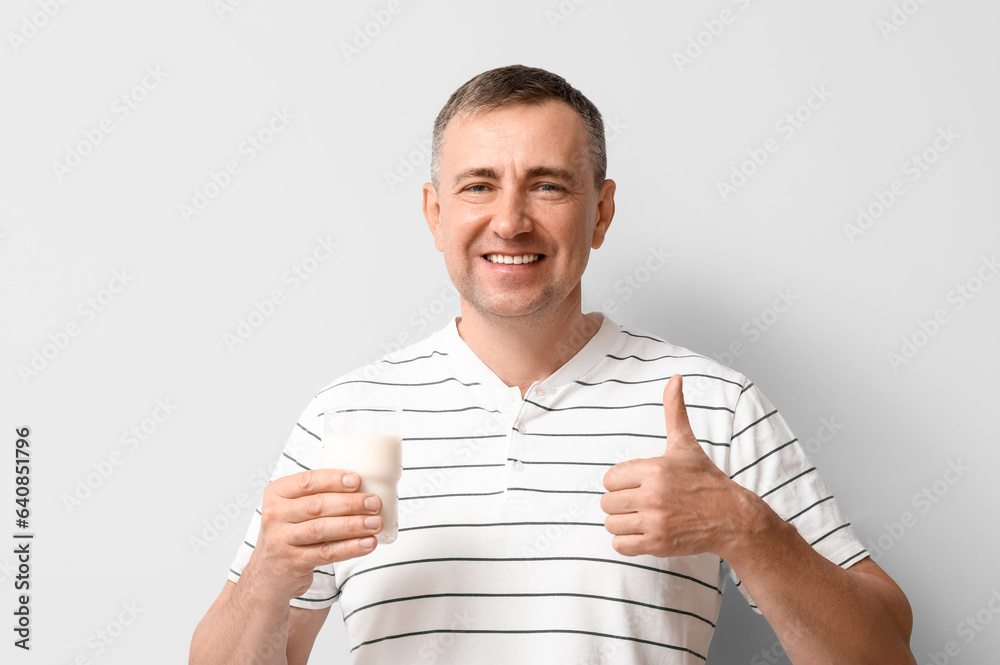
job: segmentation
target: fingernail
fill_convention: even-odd
[[[342,482],[344,486],[350,489],[353,489],[360,486],[360,477],[356,474],[351,473],[343,475]]]
[[[378,510],[380,506],[380,499],[376,496],[370,496],[364,500],[364,505],[367,510],[374,511]]]
[[[366,528],[373,529],[378,527],[381,522],[381,518],[377,516],[369,516],[364,519],[364,523]]]
[[[376,543],[376,539],[370,536],[361,539],[360,544],[363,549],[373,549]]]

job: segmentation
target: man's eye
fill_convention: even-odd
[[[484,184],[474,184],[466,187],[466,191],[475,192],[484,192],[487,190],[487,186]]]
[[[555,192],[556,191],[561,191],[563,188],[557,185],[550,183],[543,183],[538,187],[543,191]]]

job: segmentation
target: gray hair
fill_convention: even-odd
[[[589,139],[589,152],[594,167],[596,188],[600,189],[606,177],[607,159],[604,126],[600,112],[592,102],[560,76],[542,69],[516,65],[512,65],[483,72],[466,82],[453,93],[436,118],[433,131],[431,163],[431,180],[436,191],[439,187],[440,155],[445,129],[452,118],[459,113],[473,113],[518,104],[539,104],[552,98],[565,102],[580,114],[586,127]]]

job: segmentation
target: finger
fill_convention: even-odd
[[[614,535],[643,534],[641,516],[635,512],[626,514],[610,515],[606,518],[604,523],[607,531]]]
[[[353,515],[352,516],[320,518],[297,524],[289,524],[283,531],[283,539],[287,544],[295,546],[311,545],[327,542],[333,542],[361,538],[374,535],[382,530],[383,521],[380,515]]]
[[[612,539],[612,547],[619,553],[625,556],[636,556],[645,553],[644,546],[645,545],[644,536],[635,534],[627,535],[615,535]]]
[[[607,492],[601,496],[600,505],[602,511],[609,515],[623,514],[635,512],[639,506],[639,495],[635,488]]]
[[[355,492],[360,486],[361,480],[357,473],[348,470],[338,469],[319,468],[289,475],[272,481],[269,485],[269,489],[279,496],[289,499],[326,492]]]
[[[606,472],[603,478],[603,486],[609,491],[615,491],[639,487],[641,483],[642,477],[636,464],[642,460],[629,460],[618,463]]]
[[[291,523],[300,523],[317,518],[356,515],[374,515],[380,512],[382,505],[381,499],[377,495],[368,493],[338,493],[314,494],[285,501],[271,510],[277,509],[282,520]]]
[[[663,400],[667,440],[666,451],[680,447],[700,446],[693,434],[688,417],[683,395],[683,380],[681,375],[677,374],[670,378],[663,391]]]
[[[311,562],[314,567],[347,560],[359,557],[369,553],[376,547],[377,543],[375,536],[365,536],[365,537],[339,541],[330,541],[304,547],[303,558]]]

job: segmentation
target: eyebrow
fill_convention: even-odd
[[[454,183],[456,186],[469,179],[481,178],[499,180],[499,176],[496,170],[490,167],[477,167],[475,168],[471,168],[458,174],[454,179]]]
[[[573,173],[567,170],[553,167],[539,166],[528,170],[525,176],[529,179],[544,177],[550,177],[560,179],[570,184],[576,184],[577,180]],[[499,173],[493,167],[474,167],[460,173],[454,178],[454,184],[457,185],[466,180],[470,179],[481,178],[499,180]]]
[[[560,179],[570,184],[576,184],[576,177],[570,171],[563,169],[543,166],[530,169],[527,173],[528,178],[550,177]]]

